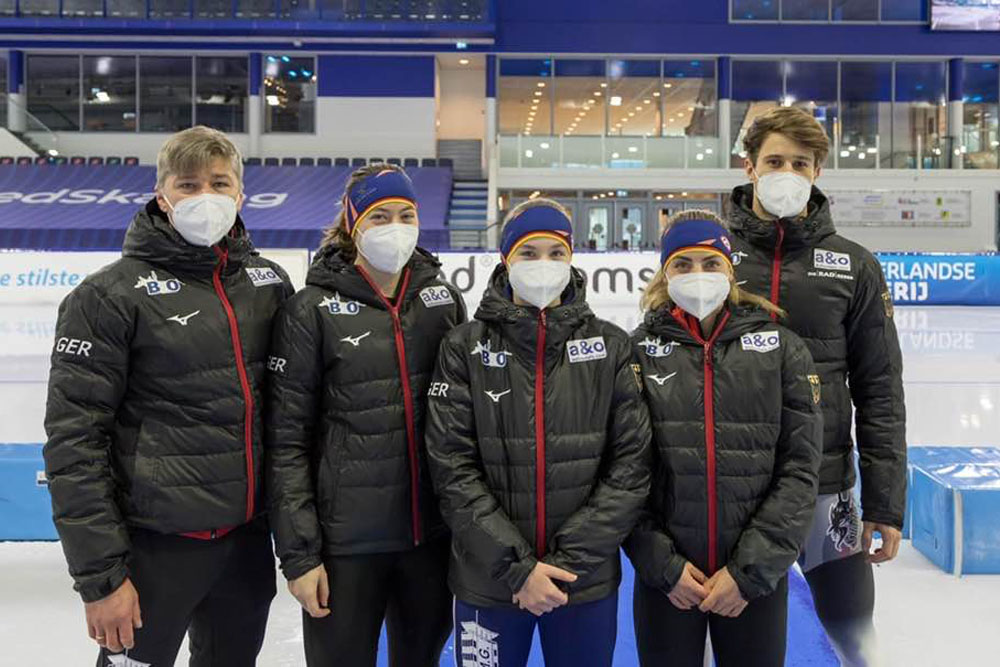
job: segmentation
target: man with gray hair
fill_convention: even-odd
[[[243,200],[240,152],[222,132],[196,126],[172,136],[161,148],[157,161],[156,197],[136,214],[125,236],[122,258],[85,279],[60,305],[48,392],[44,455],[55,520],[75,587],[83,599],[89,635],[100,647],[98,667],[120,664],[172,666],[185,633],[189,633],[192,666],[252,665],[259,651],[275,586],[271,543],[260,497],[262,456],[260,404],[273,314],[293,290],[283,269],[257,255],[238,212]]]

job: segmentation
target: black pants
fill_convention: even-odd
[[[131,530],[130,578],[138,593],[143,627],[135,631],[135,647],[127,652],[129,659],[159,667],[172,667],[184,637],[188,633],[192,667],[252,667],[263,642],[270,604],[276,592],[274,562],[270,535],[265,521],[258,520],[215,540],[201,540],[140,530]],[[107,667],[112,664],[103,648],[97,660],[98,667]]]
[[[738,618],[728,618],[713,614],[706,614],[697,610],[683,611],[676,608],[664,593],[636,581],[633,602],[634,619],[639,660],[642,667],[703,667],[707,629],[710,630],[716,663],[720,667],[783,667],[786,647],[788,583],[786,575],[771,596],[751,601]]]
[[[863,552],[847,558],[827,562],[807,572],[805,578],[810,587],[817,613],[844,667],[864,667],[876,662],[877,650],[873,617],[875,592],[872,566],[867,560]]]
[[[391,667],[436,667],[452,626],[451,611],[452,597],[447,584],[449,541],[444,539],[405,552],[337,557],[325,562],[330,584],[330,614],[324,618],[314,619],[303,611],[304,641],[306,664],[310,667],[375,667],[377,647],[383,619],[386,623],[389,647],[389,663]]]

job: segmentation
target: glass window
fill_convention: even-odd
[[[926,0],[881,0],[882,4],[882,13],[881,17],[882,21],[924,21],[928,19],[924,10],[927,5]]]
[[[190,17],[190,7],[189,0],[149,0],[149,14],[150,18],[185,18]]]
[[[266,105],[265,132],[281,132],[310,133],[315,131],[315,110],[316,82],[315,63],[313,58],[267,55],[264,59],[264,81]]]
[[[198,18],[231,18],[233,15],[233,4],[232,0],[194,0],[194,15]]]
[[[16,14],[17,2],[16,0],[0,0],[0,16],[13,16]]]
[[[104,9],[103,0],[63,0],[63,6],[62,11],[64,17],[102,17],[104,13]]]
[[[839,144],[838,167],[843,168],[875,168],[878,160],[883,167],[891,167],[892,105],[892,62],[862,62],[846,61],[841,63],[841,135]]]
[[[915,168],[918,164],[925,168],[948,168],[951,158],[951,152],[946,135],[946,62],[897,62],[895,66],[895,99],[893,107],[893,151],[892,166],[898,168]]]
[[[274,0],[237,0],[236,18],[273,18],[276,16]]]
[[[28,55],[26,81],[28,111],[47,127],[55,131],[72,131],[80,129],[80,57],[75,55]]]
[[[606,90],[605,60],[579,60],[557,59],[555,63],[554,96],[554,134],[579,135],[602,135],[605,131],[605,94]],[[544,91],[545,82],[539,80],[536,84],[536,92]]]
[[[716,65],[715,60],[668,60],[663,63],[662,103],[663,131],[664,136],[687,136],[710,137],[718,136]]]
[[[731,0],[732,4],[732,19],[737,21],[741,20],[758,21],[778,20],[779,16],[779,0]]]
[[[832,0],[832,19],[835,21],[865,21],[874,22],[879,20],[879,0]]]
[[[55,17],[59,16],[59,0],[20,0],[20,16],[50,17]]]
[[[136,58],[132,56],[83,56],[83,129],[87,131],[134,131],[136,127]]]
[[[146,7],[145,0],[106,0],[107,17],[112,18],[145,18],[146,14]]]
[[[245,132],[245,118],[249,84],[248,79],[248,59],[244,57],[200,57],[196,58],[196,91],[195,122],[227,132]]]
[[[660,83],[661,65],[659,60],[615,60],[610,63],[608,90],[608,114],[609,134],[625,136],[651,136],[658,135],[662,124],[660,96]]]
[[[0,91],[7,92],[7,74],[8,76],[6,58],[0,57]],[[0,127],[7,127],[7,103],[0,103]]]
[[[499,131],[501,135],[534,134],[546,136],[552,134],[552,85],[552,59],[504,59],[500,60],[499,93]]]
[[[811,21],[829,21],[829,0],[782,0],[781,6],[782,20]]]
[[[785,65],[786,74],[785,93],[785,104],[806,110],[822,124],[832,144],[838,116],[837,89],[838,63],[834,61],[787,61]]]
[[[1000,69],[997,62],[965,62],[964,67],[964,113],[960,151],[966,168],[998,168],[998,153],[1000,153],[1000,136],[998,132],[998,102],[1000,96]]]
[[[192,61],[190,57],[162,57],[140,56],[140,130],[151,132],[175,132],[190,127],[192,123]]]
[[[782,73],[782,63],[778,61],[732,61],[732,70],[731,138],[733,142],[731,166],[736,167],[742,166],[742,139],[745,132],[758,116],[778,106],[784,95],[784,87]]]

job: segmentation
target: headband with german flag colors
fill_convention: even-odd
[[[349,188],[344,197],[345,220],[348,233],[353,236],[358,227],[372,210],[385,203],[402,203],[409,204],[416,208],[417,204],[416,193],[412,182],[405,172],[393,169],[386,169],[369,175]]]
[[[552,206],[540,205],[525,209],[505,224],[500,245],[501,255],[505,260],[513,254],[518,248],[534,239],[546,238],[558,241],[564,245],[571,255],[573,246],[571,221],[563,212]]]
[[[726,229],[715,221],[704,219],[678,221],[671,226],[661,239],[661,266],[666,265],[675,255],[684,251],[695,250],[712,252],[721,256],[731,263],[732,259],[732,247],[730,237]]]

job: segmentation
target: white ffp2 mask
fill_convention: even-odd
[[[419,228],[415,225],[399,223],[392,223],[370,227],[362,235],[357,246],[360,253],[373,267],[382,272],[392,274],[400,272],[410,259],[416,247],[419,235]]]
[[[570,264],[566,262],[551,260],[522,260],[509,266],[509,278],[511,287],[514,293],[522,299],[541,310],[545,308],[561,295],[569,283],[571,277]]]
[[[214,246],[228,233],[235,223],[237,211],[237,201],[226,195],[211,193],[206,193],[182,199],[175,207],[164,195],[165,200],[172,211],[171,222],[173,226],[184,239],[192,245],[206,247]]]
[[[758,199],[765,210],[779,218],[789,218],[799,215],[806,207],[810,198],[812,185],[809,180],[799,174],[792,172],[769,172],[758,176],[756,190]]]
[[[701,321],[714,312],[724,303],[731,290],[729,277],[725,273],[709,272],[680,274],[668,280],[668,294],[675,304]]]

